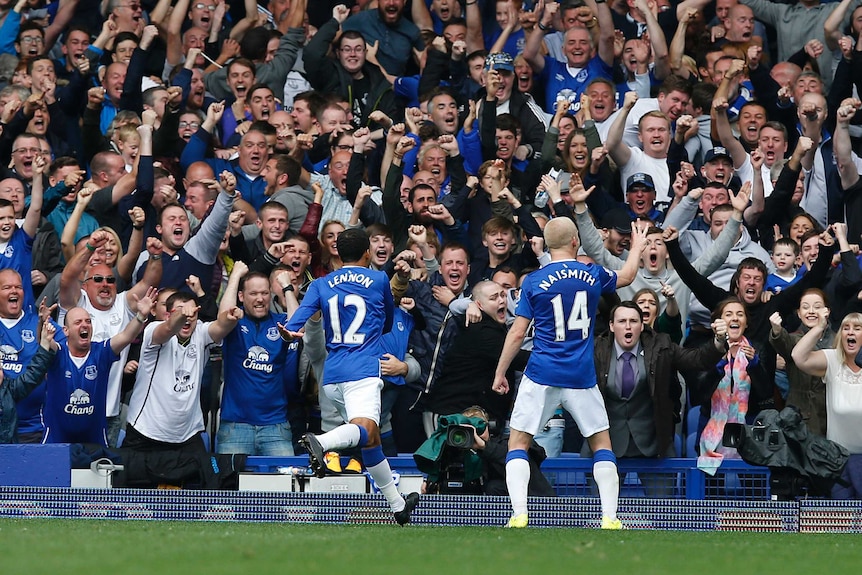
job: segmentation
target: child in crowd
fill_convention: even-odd
[[[799,243],[788,237],[777,239],[774,245],[771,257],[776,269],[776,272],[769,274],[766,281],[765,289],[775,295],[795,283],[800,277],[799,272],[799,268],[797,264],[800,253]]]

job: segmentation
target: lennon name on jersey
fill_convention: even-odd
[[[581,269],[562,268],[546,275],[546,279],[539,282],[538,287],[546,292],[552,285],[558,281],[574,278],[584,282],[591,286],[596,284],[596,279],[589,271]]]
[[[367,289],[373,285],[374,279],[365,275],[365,274],[351,270],[346,270],[342,273],[334,276],[327,280],[329,287],[334,289],[336,285],[344,283],[353,283],[361,285]]]

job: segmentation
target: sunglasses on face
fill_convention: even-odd
[[[116,283],[116,276],[109,276],[95,275],[91,277],[84,280],[87,281],[93,281],[96,283],[106,283],[112,285]]]

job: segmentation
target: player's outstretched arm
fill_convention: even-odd
[[[498,394],[505,395],[509,390],[509,385],[506,379],[506,374],[512,362],[517,355],[519,351],[530,322],[528,318],[519,315],[515,320],[507,335],[504,345],[495,373],[494,383],[491,388]]]

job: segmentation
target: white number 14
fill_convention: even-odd
[[[591,319],[589,316],[587,305],[587,291],[578,291],[575,295],[571,309],[566,320],[563,304],[562,294],[558,294],[553,297],[551,301],[554,313],[555,331],[555,341],[566,341],[566,332],[578,330],[582,331],[582,338],[587,339],[589,332]]]

